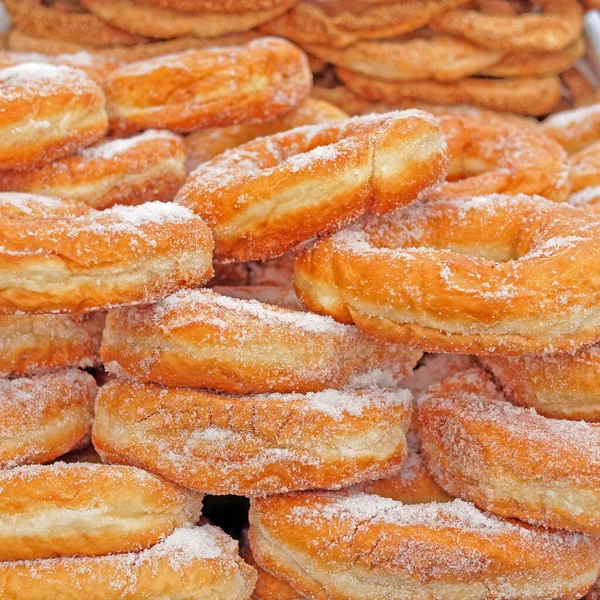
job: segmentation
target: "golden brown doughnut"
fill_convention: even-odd
[[[224,128],[204,129],[192,133],[185,138],[186,149],[190,170],[199,164],[213,158],[224,151],[241,145],[258,137],[268,136],[304,125],[317,124],[347,118],[346,114],[335,106],[324,101],[308,98],[295,109],[284,115],[272,121],[258,124],[242,124]]]
[[[167,388],[152,384],[139,384],[116,379],[103,386],[97,400],[93,436],[94,445],[104,461],[138,466],[159,474],[188,488],[216,495],[227,494],[254,496],[304,489],[331,489],[391,475],[399,471],[406,456],[406,433],[411,417],[411,394],[408,390],[373,388],[333,390],[304,394],[275,394],[232,396],[187,388]]]
[[[369,220],[362,228],[355,226],[317,242],[298,255],[295,264],[295,287],[301,301],[312,311],[333,316],[338,321],[355,324],[368,333],[398,343],[407,343],[426,351],[520,355],[526,353],[553,353],[575,349],[598,340],[600,333],[599,295],[596,257],[600,249],[600,220],[595,216],[568,205],[551,202],[538,197],[492,195],[487,197],[419,203],[401,213]]]
[[[558,76],[527,77],[500,79],[473,77],[453,82],[439,82],[431,80],[419,81],[384,81],[358,74],[338,67],[337,75],[352,91],[368,100],[395,105],[410,102],[429,102],[435,104],[447,104],[452,105],[463,104],[481,107],[497,111],[537,116],[548,114],[561,98],[561,85]]]
[[[390,499],[353,492],[304,492],[251,500],[249,536],[254,557],[260,567],[287,580],[302,596],[316,600],[417,600],[492,599],[512,600],[557,598],[575,600],[587,591],[599,570],[600,541],[596,537],[575,533],[531,527],[515,521],[507,521],[480,511],[472,505],[462,501],[407,505]]]
[[[530,9],[523,14],[509,15],[487,14],[471,8],[457,8],[433,17],[429,23],[432,28],[444,33],[463,38],[482,47],[508,51],[520,50],[545,51],[555,51],[563,49],[574,41],[581,34],[583,11],[577,0],[544,0],[540,2],[528,2]]]
[[[426,189],[440,182],[447,164],[446,146],[438,124],[430,115],[419,111],[408,111],[361,117],[333,123],[302,127],[252,141],[222,154],[197,168],[177,195],[176,201],[191,208],[210,225],[216,242],[216,256],[241,260],[262,260],[282,255],[302,242],[342,227],[365,213],[386,213],[407,205]]]
[[[0,561],[0,596],[5,600],[39,600],[46,597],[55,600],[73,600],[80,597],[89,600],[146,600],[158,598],[164,600],[249,600],[256,578],[255,571],[238,556],[237,544],[218,528],[207,525],[191,529],[180,528],[154,546],[140,552],[91,557],[83,556],[53,558],[25,561]]]
[[[556,140],[569,152],[575,152],[595,142],[600,140],[600,103],[596,103],[588,106],[584,106],[570,110],[563,111],[550,116],[542,122],[541,126],[543,131],[549,136]]]
[[[153,6],[183,12],[208,12],[239,13],[250,12],[274,9],[286,3],[288,0],[134,0],[137,5],[144,6]]]
[[[78,201],[62,198],[55,198],[34,194],[29,194],[13,192],[0,193],[0,218],[28,219],[47,218],[76,217],[92,214],[92,209],[84,203]]]
[[[572,192],[577,192],[583,189],[600,185],[600,140],[580,150],[575,152],[570,156]]]
[[[116,309],[109,312],[103,337],[101,352],[107,372],[139,382],[153,382],[176,387],[210,388],[238,394],[278,392],[315,392],[350,385],[374,371],[383,370],[398,382],[410,373],[421,355],[418,351],[373,339],[354,328],[334,322],[331,318],[281,308],[277,306],[219,295],[211,290],[183,290],[152,305]]]
[[[86,203],[94,208],[105,209],[115,204],[134,205],[150,201],[170,201],[183,184],[186,177],[185,161],[186,155],[183,140],[175,134],[165,131],[150,130],[127,139],[111,139],[81,150],[77,154],[57,160],[34,171],[0,171],[0,190],[35,193],[43,193],[49,196],[66,197]]]
[[[0,379],[0,422],[2,433],[0,437],[0,469],[10,468],[25,464],[49,462],[61,455],[75,448],[89,439],[93,410],[93,401],[98,389],[92,376],[79,370],[71,369],[28,378]]]
[[[179,527],[191,527],[199,520],[202,506],[202,496],[134,467],[102,465],[87,463],[55,463],[51,465],[27,466],[0,472],[0,561],[26,560],[77,555],[93,556],[121,552],[140,551],[158,542]]]
[[[0,314],[24,312],[85,312],[122,304],[147,302],[185,287],[200,285],[212,277],[212,240],[208,229],[201,219],[182,207],[172,204],[156,202],[133,207],[116,206],[103,212],[91,210],[89,214],[74,218],[17,218],[0,217]]]
[[[43,64],[28,63],[0,70],[0,129],[2,133],[0,141],[0,169],[31,169],[74,152],[100,139],[107,131],[107,117],[104,105],[104,95],[100,87],[89,78],[84,72],[66,67]]]
[[[212,288],[216,293],[234,298],[238,298],[244,300],[256,300],[262,303],[273,305],[292,310],[305,312],[305,308],[300,302],[295,293],[292,287],[286,287],[271,285],[257,285],[253,286],[215,286]]]
[[[154,127],[186,132],[201,128],[230,126],[241,123],[258,123],[274,119],[288,112],[300,103],[310,92],[312,77],[305,55],[293,44],[277,38],[260,38],[243,46],[199,49],[150,59],[128,65],[111,73],[106,81],[108,109],[112,127],[120,131],[132,131]]]
[[[53,314],[35,315],[18,315],[0,316],[0,377],[16,377],[29,376],[61,368],[70,367],[89,368],[99,363],[99,349],[104,317],[103,313],[92,313],[85,315],[57,315]]]
[[[293,5],[296,0],[286,0],[267,10],[238,13],[211,12],[197,13],[184,13],[170,9],[141,5],[134,0],[81,0],[82,4],[101,19],[111,25],[118,26],[126,22],[128,30],[134,33],[154,38],[172,38],[190,35],[205,38],[211,38],[232,33],[247,31],[281,15]]]
[[[577,207],[596,213],[600,213],[600,186],[591,186],[583,189],[573,194],[569,198],[569,203]]]
[[[144,39],[128,31],[115,28],[83,8],[78,1],[64,2],[58,2],[54,0],[6,0],[4,3],[11,17],[13,23],[22,31],[39,38],[53,38],[76,43],[91,43],[97,45],[105,45],[118,44],[129,45],[138,43]]]
[[[539,415],[533,410],[515,406],[508,402],[485,371],[475,368],[458,373],[433,386],[419,398],[419,420],[423,454],[427,468],[439,485],[446,491],[474,503],[481,508],[502,516],[555,528],[575,530],[596,535],[600,532],[600,519],[597,507],[600,500],[598,477],[600,461],[600,429],[598,425],[584,422],[552,419]]]
[[[241,555],[244,561],[256,569],[257,573],[257,579],[255,588],[252,596],[252,600],[305,600],[301,595],[294,590],[287,582],[274,576],[257,566],[252,553],[251,547],[247,544],[242,550]]]

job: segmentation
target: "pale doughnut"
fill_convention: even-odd
[[[24,560],[79,555],[92,556],[120,552],[139,551],[158,542],[179,527],[194,526],[201,516],[202,496],[134,467],[75,463],[55,463],[51,465],[27,466],[0,472],[0,561]]]

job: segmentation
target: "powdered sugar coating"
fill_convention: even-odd
[[[163,139],[180,140],[179,136],[169,131],[155,130],[150,129],[138,135],[127,138],[110,140],[94,146],[80,151],[79,155],[86,159],[95,159],[97,158],[107,160],[118,159],[119,155],[125,153],[139,144],[150,140]]]

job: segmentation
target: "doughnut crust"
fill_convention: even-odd
[[[0,218],[0,314],[23,312],[83,312],[116,305],[148,301],[187,286],[200,285],[212,277],[212,240],[207,226],[189,211],[176,205],[157,202],[133,207],[116,206],[103,212],[90,210],[89,214],[74,218],[30,219]]]
[[[186,157],[184,143],[180,137],[169,132],[149,130],[132,138],[107,140],[92,147],[81,150],[76,154],[53,162],[33,171],[0,171],[0,190],[35,193],[43,193],[49,196],[66,197],[86,203],[94,208],[103,209],[117,204],[134,205],[150,201],[170,201],[183,184],[186,176],[185,163]]]
[[[472,505],[459,500],[453,502],[406,505],[390,499],[353,492],[305,492],[251,500],[249,536],[254,557],[259,566],[291,583],[300,595],[315,600],[390,600],[416,600],[469,598],[475,600],[498,598],[509,600],[560,598],[575,600],[587,591],[599,569],[599,540],[593,536],[530,527],[515,521],[506,521],[481,512]]]
[[[136,384],[116,379],[103,386],[97,401],[93,437],[94,446],[106,462],[135,465],[159,474],[188,488],[216,495],[227,494],[257,496],[299,489],[335,489],[363,481],[390,476],[399,470],[406,456],[406,433],[411,417],[411,396],[408,390],[386,390],[374,387],[357,390],[327,391],[305,394],[270,394],[235,397],[186,388],[167,388],[151,384]]]
[[[600,532],[599,503],[600,430],[599,425],[576,421],[550,419],[527,409],[514,406],[506,400],[485,371],[476,368],[459,373],[430,388],[419,400],[419,418],[422,450],[427,468],[439,485],[449,493],[466,499],[495,514],[549,527],[574,530],[596,535]]]
[[[176,528],[193,526],[200,519],[202,496],[134,467],[81,463],[55,463],[51,465],[27,466],[0,472],[0,561],[26,560],[77,555],[91,556],[122,552],[139,551],[156,543],[173,532]]]
[[[285,4],[287,0],[134,0],[137,5],[144,6],[154,6],[181,12],[210,12],[237,13],[252,12],[272,9]]]
[[[143,551],[92,557],[84,556],[65,557],[23,561],[6,561],[0,563],[0,596],[5,600],[39,600],[46,597],[55,600],[146,600],[152,598],[169,600],[249,600],[256,578],[255,571],[238,556],[237,544],[218,528],[207,525],[193,529],[179,528],[164,540]]]
[[[49,462],[86,442],[90,433],[93,413],[93,404],[97,389],[94,377],[80,370],[70,369],[27,378],[0,379],[0,425],[2,432],[0,439],[0,469],[9,468],[28,464]]]
[[[600,184],[600,141],[597,141],[582,149],[573,153],[570,157],[572,188],[572,192],[577,192],[587,188],[598,187]]]
[[[133,63],[111,73],[106,82],[108,108],[112,129],[128,132],[153,127],[183,132],[212,127],[225,127],[241,123],[258,123],[274,119],[288,112],[302,101],[310,92],[312,77],[305,55],[293,44],[277,38],[261,38],[239,47],[216,47],[192,50]]]
[[[370,220],[361,227],[357,225],[315,243],[297,256],[294,271],[295,287],[300,299],[310,310],[332,316],[338,321],[357,324],[364,332],[398,343],[407,343],[426,351],[513,355],[528,353],[553,353],[570,350],[596,342],[600,331],[599,309],[600,277],[596,267],[600,230],[598,217],[565,204],[559,204],[537,197],[492,195],[468,199],[436,200],[414,205],[401,213]]]
[[[217,256],[243,260],[263,260],[281,255],[303,241],[340,228],[368,211],[380,214],[395,210],[412,202],[424,189],[437,184],[443,176],[447,164],[446,145],[436,120],[422,111],[406,111],[360,117],[334,123],[303,127],[256,140],[225,152],[197,168],[177,196],[176,201],[191,208],[209,223],[215,238]]]
[[[28,63],[0,70],[0,169],[31,169],[72,153],[100,139],[107,131],[107,116],[104,105],[105,101],[101,88],[82,71],[63,66]]]
[[[588,105],[560,112],[550,116],[542,122],[541,127],[546,134],[556,140],[569,152],[574,152],[583,148],[600,139],[600,103]]]
[[[420,357],[421,352],[369,338],[353,327],[337,323],[330,318],[287,309],[256,301],[227,297],[210,290],[183,290],[153,305],[117,309],[109,312],[103,338],[101,353],[107,369],[110,373],[142,382],[153,382],[175,387],[210,388],[237,394],[280,392],[314,392],[351,385],[355,379],[367,376],[371,371],[388,371],[398,382],[410,373]]]

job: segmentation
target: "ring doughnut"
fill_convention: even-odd
[[[35,193],[43,193],[49,196],[69,198],[86,203],[97,209],[108,208],[116,204],[127,205],[141,204],[147,201],[170,201],[183,184],[186,177],[185,163],[186,159],[185,146],[181,138],[169,132],[149,130],[127,139],[115,139],[102,142],[92,147],[81,150],[75,155],[58,160],[33,171],[0,171],[0,190]]]
[[[91,313],[86,315],[20,315],[0,316],[0,377],[25,377],[67,367],[89,368],[99,364],[99,349],[104,317],[103,313]]]
[[[182,207],[172,204],[157,202],[133,207],[116,206],[103,212],[90,210],[89,214],[74,218],[28,219],[0,218],[0,314],[27,312],[85,312],[122,304],[146,302],[173,292],[180,288],[201,285],[212,276],[212,240],[208,229],[201,219]]]
[[[290,39],[301,44],[320,44],[338,47],[343,47],[362,40],[389,38],[421,28],[437,15],[466,2],[466,0],[434,0],[392,1],[381,4],[357,1],[356,2],[319,0],[301,0],[289,11],[280,17],[262,26],[261,30],[266,33]]]
[[[523,14],[511,15],[490,14],[467,8],[456,8],[433,17],[429,23],[432,28],[443,33],[465,39],[481,47],[509,51],[521,50],[544,51],[558,51],[572,43],[581,33],[583,22],[583,10],[577,0],[543,0],[543,2],[530,2],[532,10]],[[541,13],[532,9],[541,8]]]
[[[584,148],[573,153],[570,157],[571,170],[572,192],[577,192],[586,188],[595,187],[600,185],[600,140]]]
[[[259,566],[291,583],[300,595],[315,600],[389,600],[415,600],[468,598],[474,600],[501,598],[505,600],[553,598],[575,599],[586,593],[598,574],[600,542],[597,538],[577,533],[530,527],[515,521],[506,521],[485,513],[462,501],[408,505],[390,499],[353,492],[305,492],[251,500],[249,536],[254,557]]]
[[[424,351],[487,354],[553,353],[575,349],[598,340],[600,333],[596,264],[600,241],[600,220],[595,216],[565,204],[559,204],[535,197],[493,195],[486,197],[419,203],[403,212],[370,221],[361,229],[355,226],[315,243],[297,256],[294,269],[295,288],[302,303],[314,312],[331,315],[338,321],[355,324],[369,334],[396,342],[417,346]]]
[[[0,169],[31,169],[74,152],[100,139],[107,131],[107,117],[104,105],[104,95],[100,87],[82,71],[62,66],[28,63],[0,70],[0,127],[3,133],[0,142]]]
[[[152,598],[175,600],[186,598],[197,600],[246,600],[250,598],[256,578],[255,571],[238,556],[237,544],[218,528],[207,525],[191,529],[180,528],[155,545],[138,553],[125,553],[94,557],[84,556],[51,558],[26,561],[0,561],[0,596],[5,600],[27,600],[81,598],[89,600],[145,600]]]
[[[476,106],[496,111],[536,116],[548,114],[561,99],[561,86],[560,79],[554,75],[500,79],[479,77],[470,77],[451,82],[441,82],[432,80],[418,81],[386,81],[365,76],[343,68],[337,68],[336,71],[339,78],[351,91],[370,101],[386,103],[391,106],[417,102],[426,102],[438,104],[458,105],[462,104]]]
[[[558,143],[541,133],[539,129],[496,119],[476,118],[457,116],[438,117],[447,143],[450,157],[450,164],[446,182],[426,195],[426,199],[449,199],[489,194],[528,195],[539,195],[555,201],[566,201],[571,190],[570,167],[566,152]]]
[[[106,80],[106,90],[108,109],[112,127],[121,132],[152,128],[169,129],[187,133],[199,128],[224,127],[242,123],[258,123],[274,119],[288,112],[300,103],[310,92],[312,77],[305,55],[293,44],[277,38],[260,38],[243,46],[197,49],[138,62],[113,71]]]
[[[262,260],[282,255],[303,241],[340,228],[367,212],[382,214],[409,204],[426,188],[439,183],[447,165],[446,146],[438,124],[431,116],[419,110],[360,117],[333,123],[302,127],[253,141],[225,152],[197,168],[177,195],[176,201],[191,208],[210,225],[216,244],[216,256],[243,260]]]
[[[506,400],[494,384],[492,376],[478,368],[456,374],[433,386],[419,398],[419,420],[423,454],[427,468],[435,480],[446,492],[463,498],[495,514],[549,527],[573,530],[597,535],[600,530],[598,476],[600,461],[600,430],[598,425],[577,421],[549,419],[529,409],[515,406]]]
[[[2,427],[2,435],[0,439],[0,469],[10,468],[25,464],[49,462],[77,447],[88,439],[90,435],[94,398],[98,389],[92,375],[73,369],[28,378],[8,379],[0,379],[0,423]]]
[[[121,552],[139,551],[158,542],[179,527],[191,527],[200,519],[202,496],[134,467],[77,463],[56,463],[52,465],[27,466],[0,472],[0,561],[24,560],[79,555],[93,556]]]
[[[597,384],[598,365],[600,365],[600,347],[593,346],[573,353],[566,353],[547,356],[531,356],[513,357],[490,356],[481,359],[484,367],[489,370],[508,398],[517,405],[534,408],[538,413],[546,417],[558,419],[583,420],[589,422],[600,422],[600,388]]]
[[[287,3],[287,0],[134,0],[137,5],[144,6],[152,6],[182,12],[209,12],[240,13],[260,11],[273,9]]]
[[[194,168],[200,163],[208,161],[224,151],[238,146],[257,138],[271,135],[305,125],[318,124],[346,118],[346,114],[335,106],[324,101],[307,98],[300,106],[279,118],[266,123],[256,124],[244,124],[223,128],[206,129],[191,133],[185,139],[186,150],[189,164]]]
[[[600,103],[599,103],[560,112],[550,116],[541,123],[541,127],[545,134],[558,141],[569,153],[577,151],[595,142],[600,140]]]
[[[421,355],[419,351],[379,341],[363,334],[355,328],[334,322],[331,318],[285,309],[272,305],[219,295],[211,290],[181,290],[153,305],[116,309],[109,312],[104,332],[101,353],[108,373],[140,382],[153,382],[175,387],[209,388],[237,394],[268,393],[316,392],[346,386],[374,371],[386,371],[398,382],[410,373]]]
[[[15,26],[30,35],[40,38],[52,38],[77,43],[93,43],[97,45],[107,45],[118,44],[129,45],[141,42],[143,38],[127,31],[115,28],[87,11],[76,2],[71,2],[67,8],[54,0],[6,0],[4,3]]]
[[[125,23],[131,32],[153,38],[172,38],[190,35],[205,38],[210,38],[250,30],[283,14],[294,4],[296,0],[286,0],[271,9],[240,13],[209,12],[199,13],[184,13],[170,9],[141,5],[133,0],[81,0],[82,4],[91,12],[107,23],[114,26]]]
[[[93,444],[104,461],[137,466],[149,470],[188,488],[216,495],[228,494],[254,496],[304,489],[333,489],[368,480],[390,476],[399,471],[406,456],[406,432],[411,418],[412,404],[410,391],[376,388],[333,390],[304,394],[275,394],[231,396],[186,388],[167,388],[151,384],[138,384],[116,379],[103,386],[97,400],[93,436]]]

